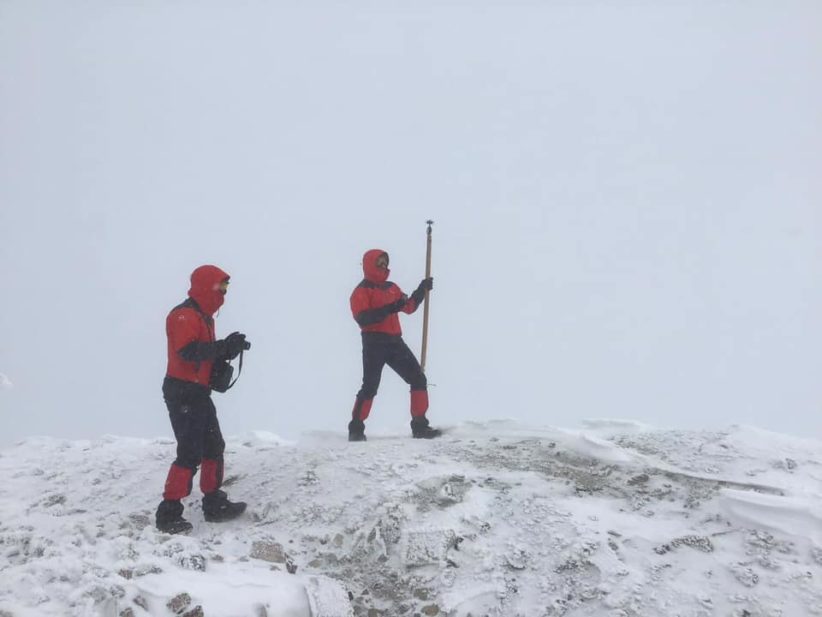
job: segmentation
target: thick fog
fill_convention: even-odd
[[[822,183],[818,169],[822,150],[822,5],[817,2],[587,1],[503,2],[135,2],[6,0],[0,3],[0,373],[0,442],[37,434],[71,438],[172,435],[160,390],[166,359],[164,323],[169,310],[184,299],[193,268],[211,262],[232,274],[231,290],[216,322],[219,335],[240,329],[252,343],[237,388],[216,398],[224,434],[266,430],[291,438],[308,429],[345,431],[361,375],[359,330],[350,313],[348,297],[360,278],[364,250],[381,247],[391,254],[392,279],[409,294],[425,273],[425,219],[435,219],[428,361],[432,425],[507,417],[535,424],[573,426],[590,417],[630,418],[659,426],[713,427],[739,423],[822,437]],[[375,430],[408,430],[408,387],[387,368],[368,425]],[[419,353],[422,310],[402,318],[405,340]]]

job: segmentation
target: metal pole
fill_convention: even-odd
[[[427,349],[429,314],[430,301],[428,288],[426,289],[424,299],[423,327],[422,336],[421,358],[420,362],[423,373],[425,372]],[[431,278],[432,230],[433,220],[427,220],[427,240],[426,259],[425,278]]]

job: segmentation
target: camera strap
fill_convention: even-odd
[[[243,351],[240,351],[239,357],[238,370],[237,375],[232,382],[228,385],[227,390],[231,388],[236,383],[240,376],[242,371],[243,361]],[[230,363],[230,359],[228,362]]]
[[[212,342],[216,340],[214,330],[213,319],[209,318],[196,302],[190,299],[191,303],[190,305],[201,317],[210,335]],[[243,363],[243,352],[241,349],[239,356],[238,370],[237,375],[230,384],[226,387],[226,391],[232,387],[233,387],[241,375]],[[225,361],[230,365],[232,361],[227,359]],[[220,360],[215,359],[214,362],[219,362]]]

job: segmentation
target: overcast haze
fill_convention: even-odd
[[[589,417],[629,418],[661,426],[693,428],[743,423],[819,438],[822,403],[822,252],[819,235],[822,218],[822,4],[815,2],[415,2],[78,2],[0,1],[0,255],[4,277],[0,321],[0,370],[14,386],[0,389],[0,424],[3,443],[35,433],[72,438],[172,435],[160,391],[165,365],[165,315],[185,297],[190,271],[208,262],[232,274],[232,287],[217,322],[218,335],[241,329],[253,344],[236,390],[215,396],[224,434],[268,430],[291,438],[308,429],[345,430],[361,374],[359,333],[348,307],[348,296],[361,277],[361,255],[371,247],[391,253],[392,279],[410,294],[424,274],[426,218],[436,220],[428,370],[432,424],[502,417],[569,427]],[[370,430],[408,429],[408,388],[387,368],[368,426]],[[422,315],[401,318],[407,342],[419,352]]]

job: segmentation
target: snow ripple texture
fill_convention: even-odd
[[[194,529],[189,536],[168,536],[153,529],[153,514],[174,449],[173,441],[109,437],[84,443],[33,437],[0,453],[0,616],[206,617],[395,617],[713,616],[758,617],[822,615],[822,443],[741,427],[714,432],[661,431],[629,422],[597,421],[575,431],[492,422],[452,427],[443,438],[426,442],[403,435],[369,435],[369,442],[348,444],[343,433],[313,433],[293,444],[264,433],[228,440],[226,490],[232,498],[250,503],[245,517],[222,525],[203,522],[198,490],[183,502]]]

